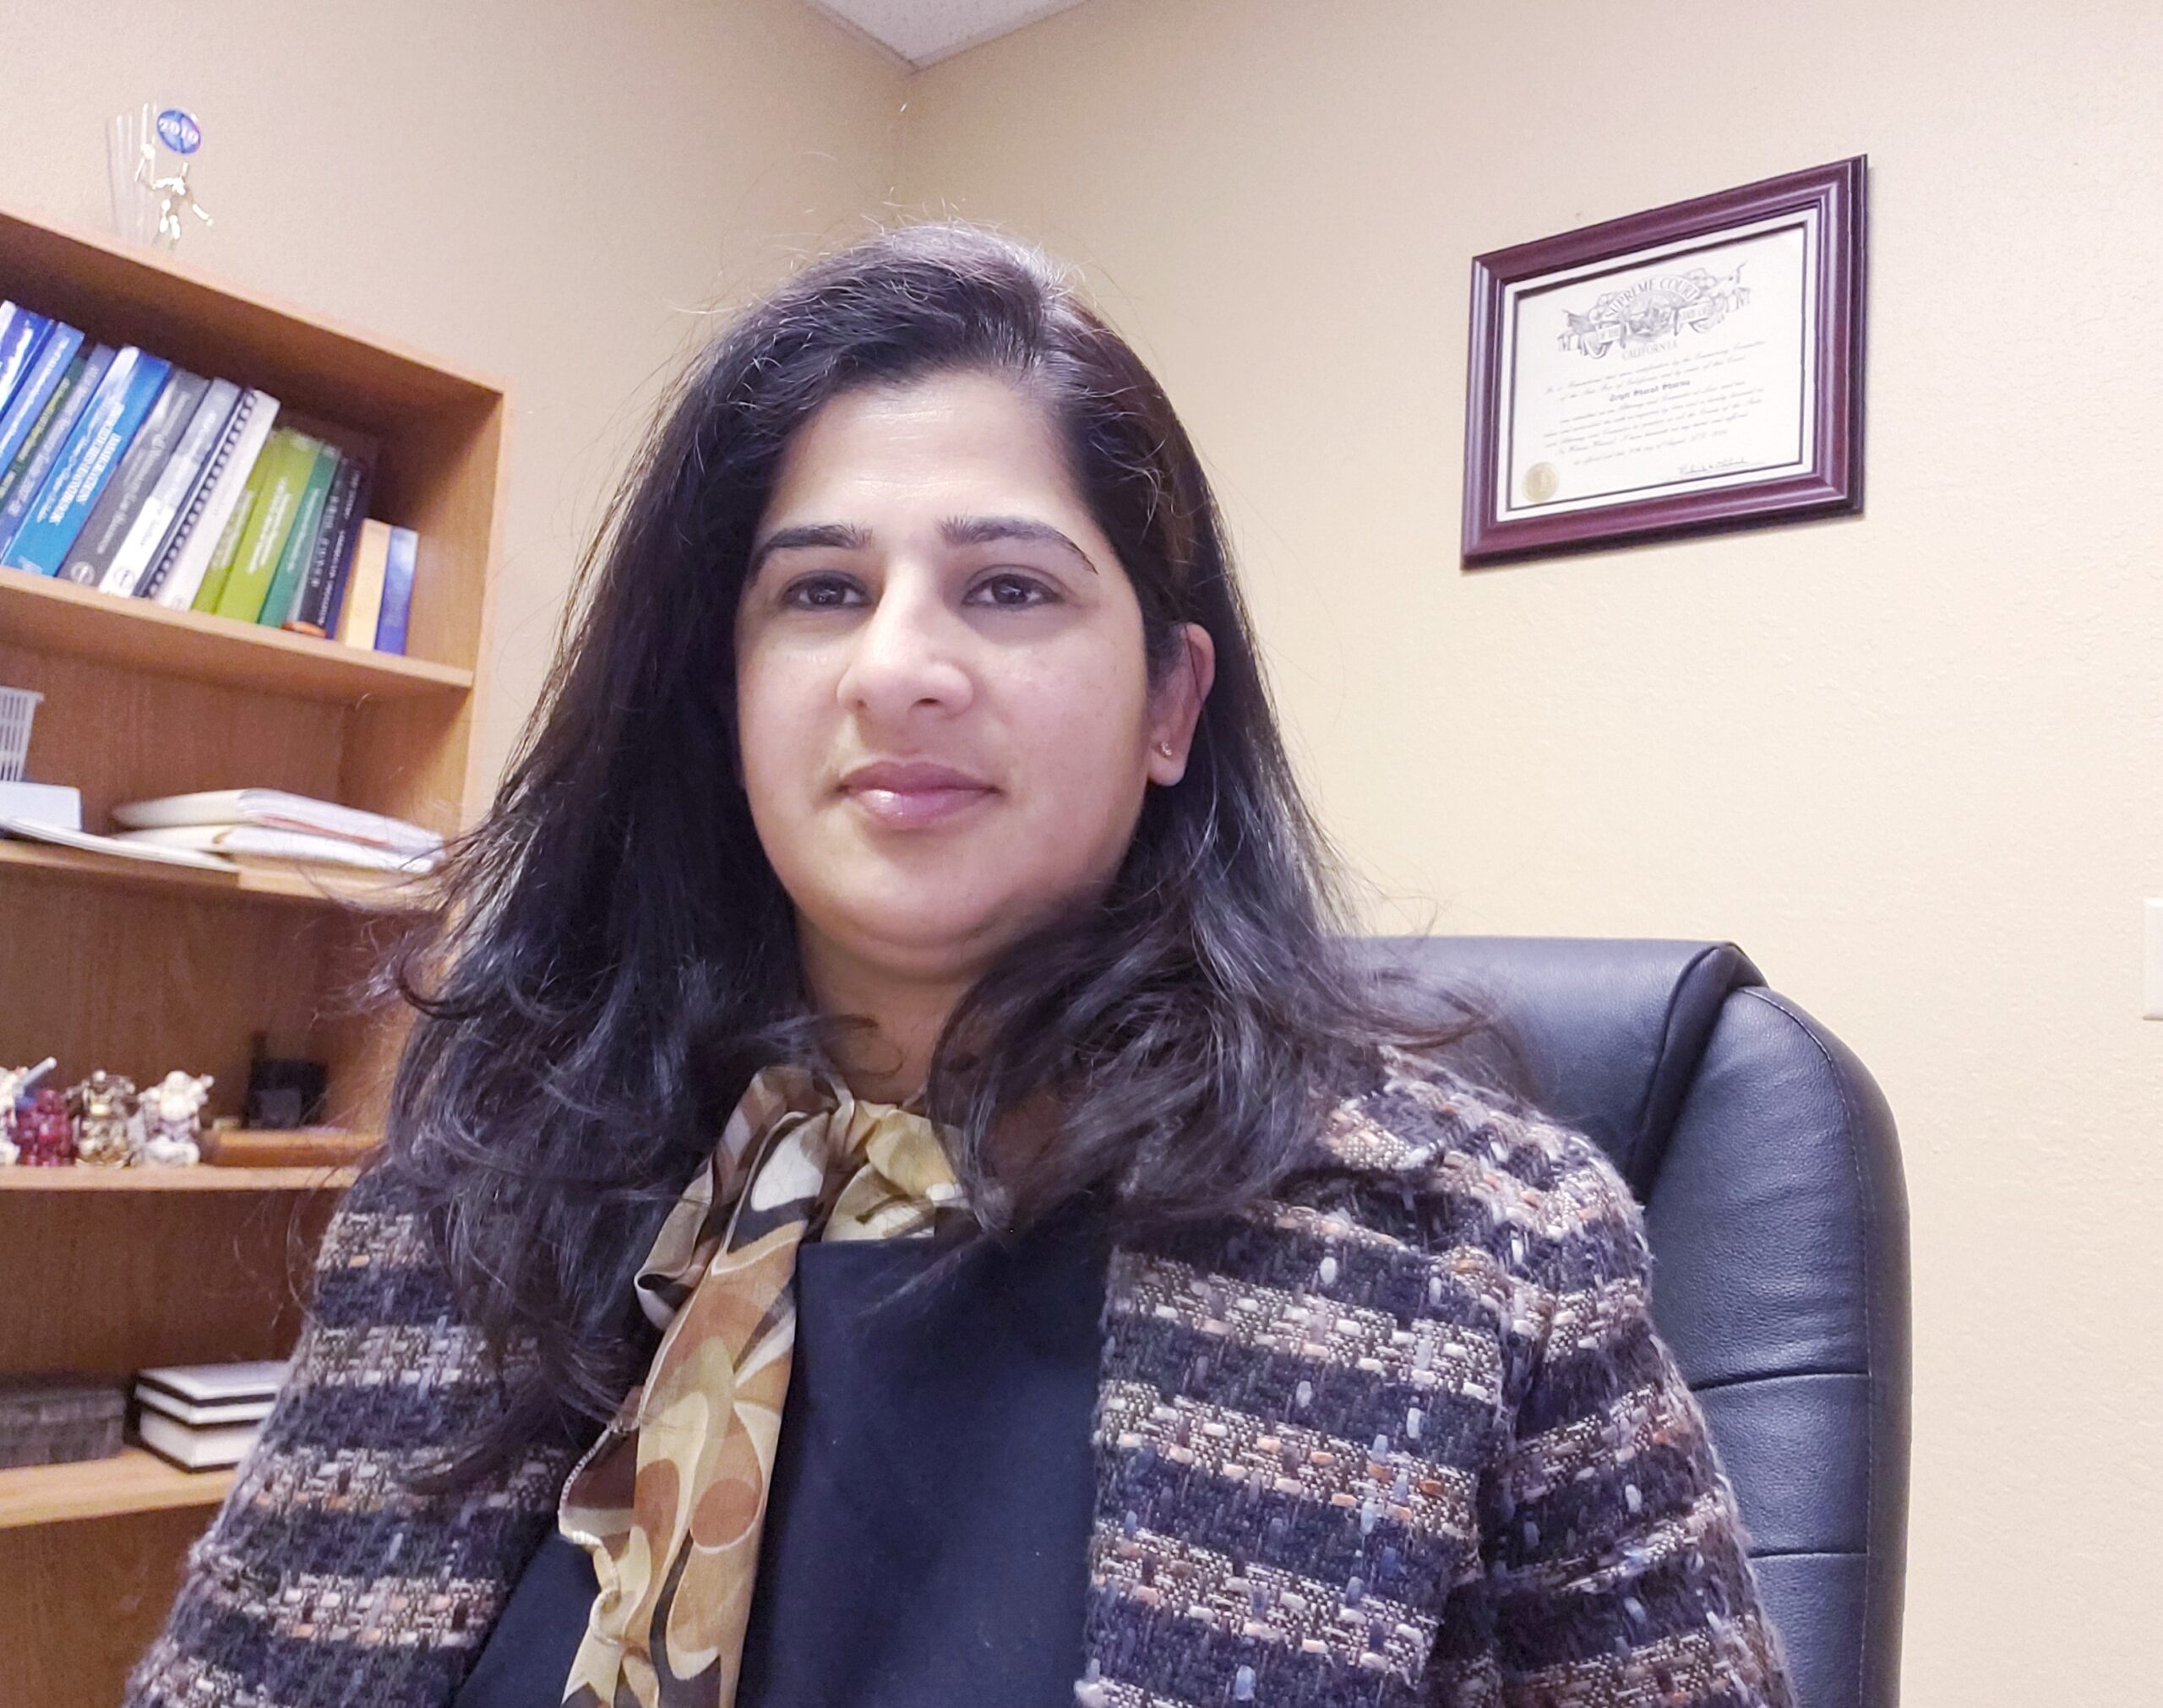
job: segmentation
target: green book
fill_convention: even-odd
[[[281,626],[290,617],[313,552],[314,537],[323,520],[326,499],[340,461],[339,453],[329,444],[319,443],[312,469],[302,488],[291,525],[257,620],[272,627]]]
[[[258,506],[283,439],[281,432],[274,432],[265,442],[250,468],[240,495],[211,554],[200,585],[190,606],[193,610],[214,612],[238,551],[239,543]]]
[[[235,558],[215,605],[216,614],[244,623],[254,623],[261,612],[319,448],[319,442],[299,432],[291,432],[272,461],[255,509],[238,543]]]

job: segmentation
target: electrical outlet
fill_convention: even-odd
[[[2144,996],[2142,1017],[2149,1020],[2163,1020],[2163,899],[2151,898],[2145,900],[2144,963]]]

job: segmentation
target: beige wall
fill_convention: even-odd
[[[2157,97],[2163,13],[2152,1],[1801,4],[1436,3],[1436,0],[1099,0],[918,78],[902,147],[902,201],[1007,223],[1090,267],[1109,308],[1152,357],[1222,482],[1286,720],[1327,819],[1380,889],[1374,920],[1447,930],[1730,936],[1861,1051],[1902,1118],[1914,1217],[1916,1419],[1907,1700],[1932,1708],[1986,1702],[2152,1703],[2163,1497],[2157,1201],[2163,1189],[2163,1025],[2138,1020],[2139,898],[2163,891],[2163,552],[2155,505],[2163,449],[2154,289],[2163,271]],[[1457,566],[1467,266],[1474,253],[1865,150],[1873,161],[1866,516],[1464,575]]]
[[[2137,1020],[2138,898],[2163,889],[2163,774],[2156,739],[2163,591],[2154,500],[2163,452],[2152,300],[2163,257],[2153,69],[2163,62],[2163,11],[2147,1],[1765,5],[1678,0],[1639,19],[1599,3],[1444,5],[1435,0],[1101,0],[910,80],[787,0],[360,5],[32,0],[8,32],[37,52],[0,66],[0,199],[91,226],[105,220],[102,117],[151,94],[187,100],[207,128],[194,258],[230,278],[508,378],[517,395],[508,537],[484,748],[499,758],[533,693],[571,563],[658,373],[699,331],[694,309],[733,296],[879,209],[899,148],[903,204],[1003,220],[1090,265],[1109,309],[1157,363],[1218,475],[1294,747],[1329,822],[1373,884],[1378,927],[1730,936],[1861,1050],[1904,1119],[1916,1248],[1916,1442],[1909,1700],[2147,1702],[2163,1501],[2155,1203],[2163,1189],[2163,1026]],[[1874,204],[1866,517],[1463,576],[1457,564],[1467,258],[1611,215],[1866,150]]]
[[[102,121],[143,99],[176,99],[196,112],[206,134],[195,182],[215,222],[183,239],[188,258],[228,280],[507,379],[515,401],[503,581],[488,652],[493,673],[482,715],[481,774],[493,775],[536,693],[572,565],[662,373],[705,327],[698,312],[777,273],[795,255],[857,233],[888,189],[902,79],[891,63],[789,0],[383,0],[326,7],[283,0],[13,0],[0,65],[0,200],[33,213],[109,230]]]

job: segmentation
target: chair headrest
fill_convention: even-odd
[[[1377,964],[1401,969],[1421,983],[1461,996],[1501,1021],[1523,1074],[1523,1090],[1548,1116],[1596,1140],[1642,1199],[1659,1170],[1675,1118],[1729,993],[1764,982],[1754,964],[1733,944],[1678,940],[1438,936],[1366,938],[1359,948]]]

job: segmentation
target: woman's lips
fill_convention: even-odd
[[[994,791],[985,787],[944,786],[907,788],[860,786],[847,791],[848,796],[869,816],[883,826],[897,829],[920,828],[947,820],[989,797]]]

